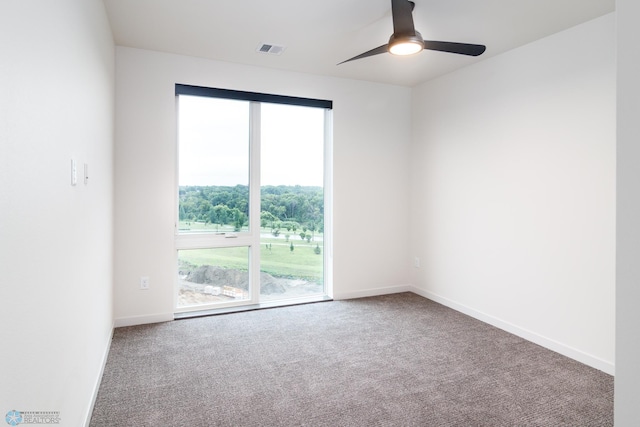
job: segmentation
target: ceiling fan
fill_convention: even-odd
[[[391,0],[393,25],[394,31],[390,38],[388,43],[341,62],[338,65],[355,60],[388,52],[395,55],[409,55],[417,53],[425,49],[474,56],[479,56],[487,49],[484,45],[450,42],[424,40],[419,32],[415,30],[412,14],[415,4],[413,1],[403,0]]]

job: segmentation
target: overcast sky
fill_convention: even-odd
[[[190,96],[179,96],[179,142],[180,146],[179,185],[248,185],[249,131],[249,102]],[[290,185],[323,186],[323,151],[324,109],[263,103],[261,107],[261,185]]]

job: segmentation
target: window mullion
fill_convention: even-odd
[[[252,245],[250,251],[250,275],[251,299],[253,303],[258,303],[260,294],[260,225],[260,211],[261,213],[260,200],[261,195],[260,168],[261,162],[260,158],[261,110],[261,104],[258,102],[251,102],[250,107],[250,130],[249,134],[250,142],[250,169],[250,195],[249,212],[250,218],[249,222]]]

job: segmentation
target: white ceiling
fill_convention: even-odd
[[[456,69],[490,57],[613,11],[616,0],[415,0],[414,22],[424,39],[485,44],[488,50],[478,58],[439,52],[425,51],[411,57],[396,57],[384,54],[336,66],[339,62],[386,43],[392,32],[391,0],[104,0],[117,45],[140,48],[245,64],[316,74],[412,86]],[[261,42],[285,46],[286,50],[279,56],[255,52]]]

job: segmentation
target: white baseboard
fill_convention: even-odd
[[[101,367],[97,378],[96,379],[93,391],[91,400],[89,405],[88,412],[85,416],[85,420],[84,427],[89,427],[93,411],[96,401],[106,365],[107,362],[113,336],[114,326],[112,325],[110,333],[109,333],[105,349],[102,358]]]
[[[336,300],[340,300],[358,298],[368,297],[389,294],[405,292],[413,292],[414,287],[407,285],[398,285],[396,286],[383,287],[377,288],[372,288],[358,291],[348,292],[334,292],[333,299]]]
[[[461,304],[432,292],[421,289],[410,285],[408,290],[419,295],[477,319],[527,340],[587,365],[611,375],[615,375],[615,367],[614,363],[606,361],[549,338],[543,336],[482,312],[478,311],[463,304]]]
[[[174,320],[174,313],[161,313],[163,314],[145,315],[135,316],[115,319],[114,326],[119,327],[132,326],[145,324],[165,322]]]

